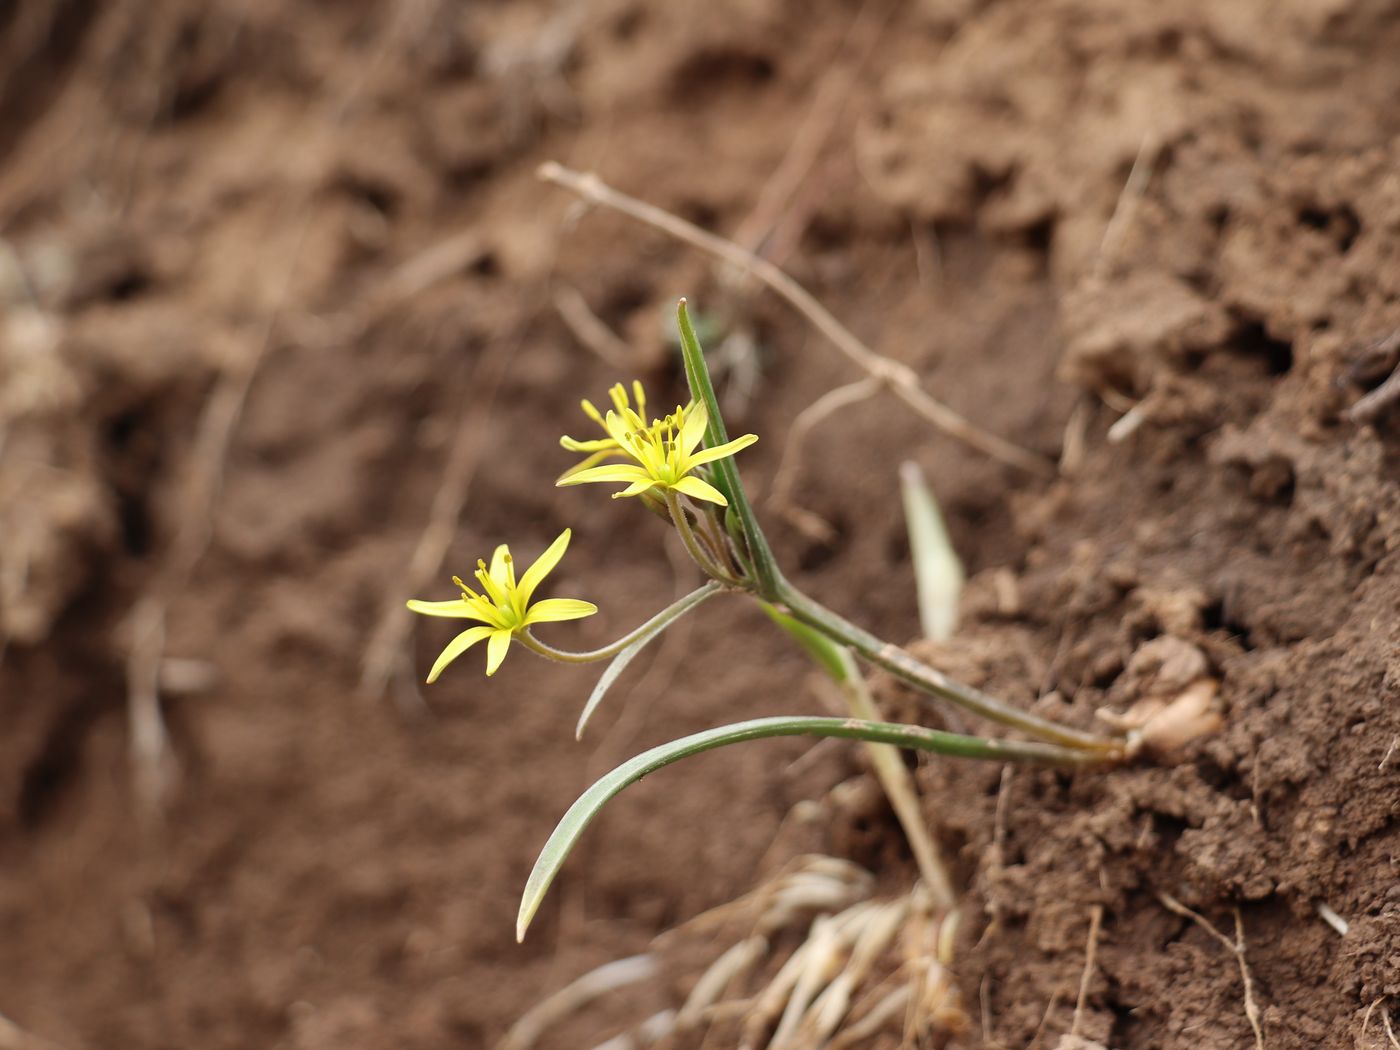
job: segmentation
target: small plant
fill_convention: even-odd
[[[586,457],[557,480],[559,485],[608,483],[626,486],[614,498],[634,497],[678,531],[687,551],[709,581],[613,644],[588,652],[563,651],[538,639],[530,629],[537,624],[592,616],[597,607],[577,599],[533,599],[537,587],[564,554],[570,535],[567,529],[518,580],[508,547],[497,547],[490,566],[478,561],[479,593],[454,577],[462,597],[442,602],[411,601],[408,607],[421,614],[479,621],[451,641],[434,664],[427,681],[434,682],[446,666],[477,642],[487,641],[487,675],[495,673],[513,641],[549,659],[573,664],[611,660],[586,704],[576,730],[580,735],[610,686],[641,648],[694,607],[722,592],[743,595],[757,601],[839,684],[853,679],[855,654],[918,690],[1024,734],[1029,740],[986,738],[860,718],[764,717],[704,731],[648,750],[604,776],[575,802],[547,841],[529,877],[519,911],[516,936],[522,939],[549,887],[584,828],[613,796],[648,773],[693,754],[749,740],[792,735],[846,738],[960,757],[1072,767],[1112,766],[1133,754],[1138,740],[1130,735],[1108,738],[1071,728],[1010,706],[943,675],[898,646],[874,636],[797,589],[782,573],[748,499],[734,457],[758,439],[752,434],[730,440],[717,403],[706,363],[682,298],[677,309],[681,348],[692,400],[664,417],[648,418],[643,388],[617,385],[610,391],[612,408],[603,413],[585,399],[582,409],[603,435],[582,440],[564,436],[562,446]]]

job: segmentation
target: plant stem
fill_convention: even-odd
[[[667,488],[665,492],[666,503],[674,524],[680,534],[687,551],[700,568],[708,575],[729,585],[738,586],[739,580],[720,567],[704,548],[695,534],[690,524],[684,508],[674,490]]]
[[[595,650],[580,652],[557,649],[539,640],[528,629],[521,631],[515,636],[518,641],[537,654],[558,662],[577,664],[596,662],[612,658],[638,640],[652,635],[722,588],[723,584],[712,580],[665,608],[634,630],[611,644]]]
[[[940,697],[979,716],[1020,730],[1036,738],[1081,751],[1095,753],[1097,757],[1088,761],[1117,761],[1125,755],[1123,743],[1073,729],[1010,706],[986,694],[949,678],[897,646],[883,641],[785,583],[782,588],[781,601],[796,619],[851,647],[873,663],[920,690]]]

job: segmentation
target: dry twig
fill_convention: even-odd
[[[856,404],[879,392],[882,383],[874,377],[868,377],[828,391],[801,411],[792,421],[774,477],[768,504],[795,526],[818,542],[831,542],[835,537],[835,529],[819,516],[798,506],[792,498],[797,476],[799,454],[812,430],[840,409]]]
[[[1070,1036],[1079,1036],[1083,1015],[1095,962],[1099,936],[1104,910],[1102,905],[1094,905],[1091,911],[1090,924],[1086,947],[1086,958],[1079,988],[1070,1032]]]
[[[871,350],[791,277],[768,261],[665,210],[612,189],[594,174],[578,173],[552,161],[539,167],[539,178],[572,191],[586,201],[618,211],[742,269],[747,270],[793,306],[847,358],[930,423],[951,436],[1001,462],[1040,476],[1054,475],[1054,467],[1043,457],[982,429],[923,390],[916,373],[907,366]]]
[[[1201,915],[1165,893],[1158,892],[1158,899],[1169,911],[1193,921],[1236,956],[1241,974],[1243,986],[1244,1010],[1254,1035],[1256,1050],[1266,1050],[1260,1019],[1260,1013],[1254,994],[1253,980],[1246,958],[1242,917],[1238,908],[1234,910],[1236,929],[1236,938],[1233,942]]]

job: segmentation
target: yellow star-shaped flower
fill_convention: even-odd
[[[582,411],[608,435],[604,438],[581,441],[566,435],[560,438],[560,445],[570,451],[588,453],[587,457],[565,473],[561,480],[612,458],[626,455],[616,439],[609,434],[604,416],[590,400],[582,399]],[[631,386],[631,398],[627,388],[620,381],[607,391],[617,413],[629,429],[640,430],[646,428],[646,396],[640,381],[634,380]],[[636,408],[631,404],[635,398]]]
[[[471,628],[456,636],[438,657],[427,678],[430,685],[450,663],[472,646],[483,640],[488,641],[486,675],[493,675],[504,659],[512,638],[535,623],[578,619],[597,613],[597,606],[579,599],[553,598],[531,603],[534,592],[545,577],[560,561],[571,539],[571,530],[566,529],[526,571],[517,583],[513,560],[507,545],[502,544],[495,549],[489,569],[483,560],[479,560],[475,576],[484,593],[477,593],[457,577],[453,578],[463,595],[459,599],[435,602],[408,600],[408,608],[423,615],[480,621],[484,625]]]
[[[656,488],[673,490],[696,499],[727,506],[724,495],[702,478],[692,473],[698,467],[734,454],[759,440],[755,434],[744,435],[717,447],[699,449],[708,425],[708,416],[704,404],[695,403],[687,407],[678,407],[672,415],[645,425],[635,411],[609,411],[602,422],[610,438],[594,442],[574,442],[578,451],[613,454],[620,452],[633,461],[628,463],[589,466],[587,462],[560,478],[557,484],[562,486],[598,482],[621,482],[629,485],[624,491],[614,494],[614,498],[637,496]]]

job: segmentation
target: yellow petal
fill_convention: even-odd
[[[435,682],[444,669],[454,660],[473,645],[489,636],[494,637],[498,632],[492,627],[481,626],[471,628],[455,637],[440,654],[433,666],[426,680],[429,685]]]
[[[600,426],[604,426],[604,419],[592,402],[584,398],[581,402],[582,411],[595,423]]]
[[[649,479],[650,475],[637,466],[628,464],[616,464],[594,467],[562,478],[555,484],[564,486],[595,482],[624,482],[631,483],[644,479]]]
[[[607,449],[593,453],[563,473],[556,481],[556,486],[564,484],[565,480],[583,471],[591,468],[612,458],[627,455],[615,443],[609,440]]]
[[[595,452],[605,449],[617,449],[617,442],[610,438],[583,440],[578,440],[566,435],[560,438],[560,445],[568,451],[579,452]]]
[[[461,599],[457,599],[446,601],[432,602],[413,599],[407,601],[407,606],[411,611],[424,615],[438,617],[476,619],[480,618],[468,603]]]
[[[604,422],[605,429],[609,435],[620,444],[626,447],[628,437],[634,428],[629,425],[629,421],[620,413],[609,411],[606,416]]]
[[[723,506],[727,506],[727,500],[718,490],[698,477],[691,475],[681,479],[671,487],[675,490],[697,499],[714,503]]]
[[[598,611],[594,604],[578,599],[554,598],[540,601],[530,608],[524,624],[572,620],[591,616]]]
[[[696,447],[704,437],[708,423],[708,414],[704,404],[696,404],[694,409],[684,414],[684,420],[677,445],[684,452],[688,452]]]
[[[535,590],[547,574],[558,564],[566,550],[571,538],[571,530],[566,528],[525,572],[517,589],[517,595],[523,607],[527,607]]]
[[[755,443],[758,439],[757,435],[747,434],[716,447],[703,449],[688,457],[687,462],[689,467],[700,465],[733,455],[739,451]]]
[[[645,492],[655,487],[655,480],[649,477],[648,478],[634,482],[625,490],[613,494],[613,498],[622,498],[640,495]]]
[[[515,576],[512,558],[507,544],[500,544],[494,551],[489,571],[489,575],[503,590],[507,595],[514,588]]]
[[[496,631],[491,633],[488,643],[486,675],[492,677],[504,659],[509,648],[512,636],[509,631]]]

